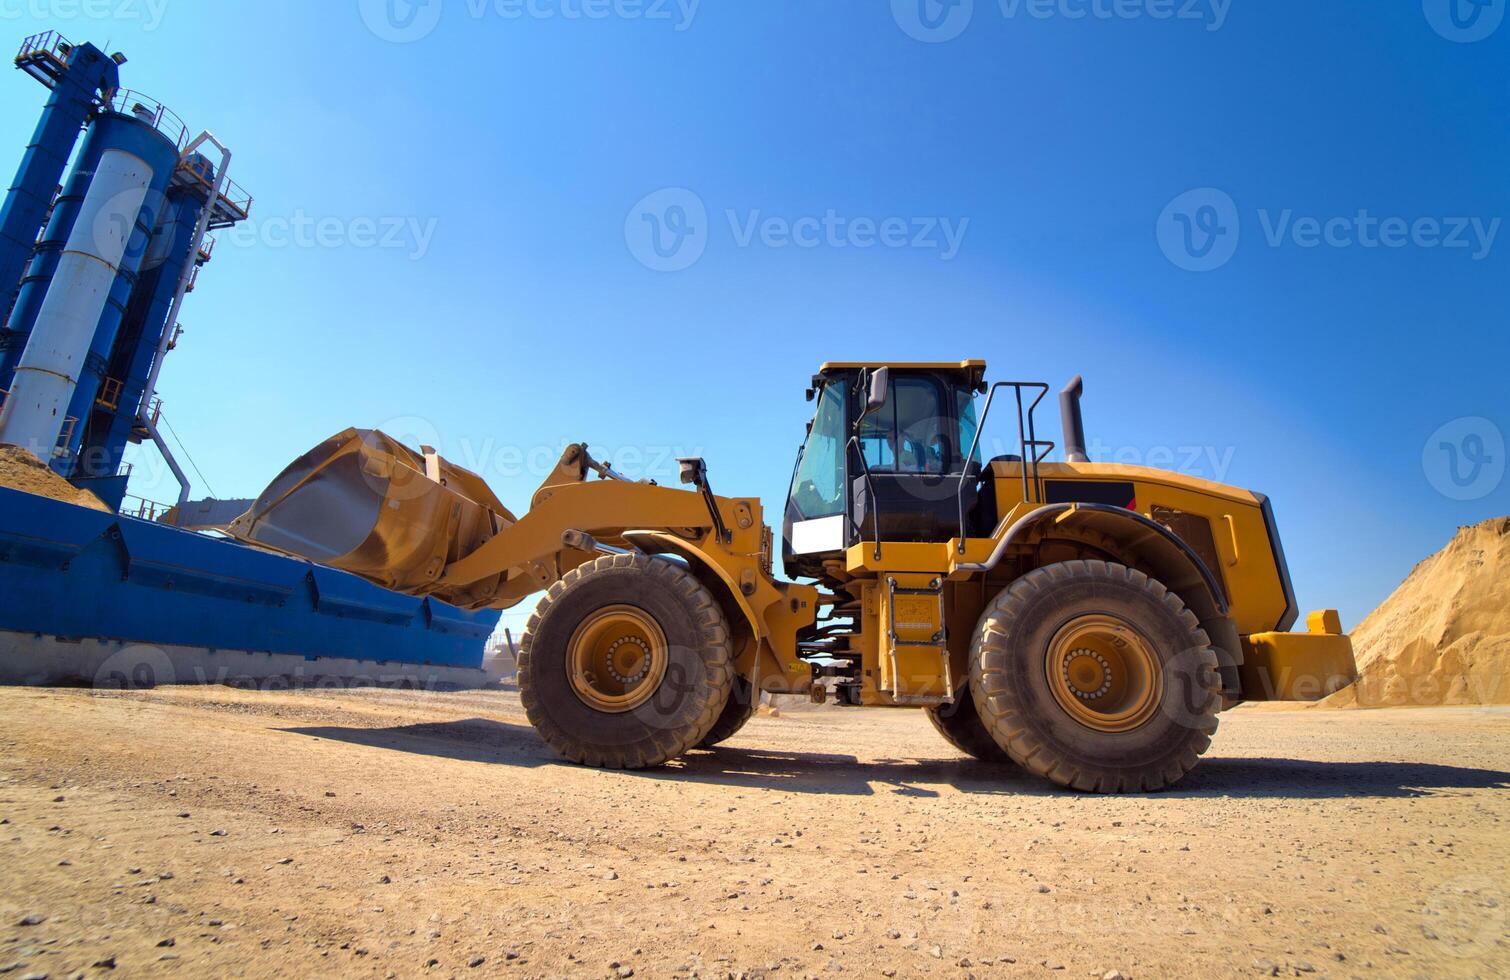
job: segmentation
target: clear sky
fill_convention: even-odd
[[[705,454],[717,492],[761,495],[776,521],[809,408],[801,392],[824,359],[986,357],[994,378],[1086,379],[1085,415],[1094,457],[1164,465],[1271,494],[1303,608],[1338,605],[1349,628],[1459,525],[1510,511],[1504,468],[1510,287],[1510,35],[1502,0],[1402,0],[1397,3],[1272,0],[909,0],[817,3],[812,0],[325,0],[0,0],[0,33],[14,41],[47,27],[127,53],[122,83],[156,97],[235,148],[234,176],[256,196],[252,224],[225,238],[184,310],[185,337],[163,372],[166,416],[217,496],[255,495],[288,460],[347,425],[386,426],[476,468],[518,509],[564,442],[583,439],[633,473],[672,478],[675,454]],[[44,97],[37,83],[12,72],[0,79],[0,142],[14,167]],[[138,452],[134,493],[170,500],[174,491],[150,453]]]

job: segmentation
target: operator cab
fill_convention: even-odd
[[[980,468],[979,454],[967,461],[979,428],[974,398],[985,391],[985,361],[973,360],[950,363],[829,363],[822,366],[807,394],[817,407],[797,463],[784,514],[784,564],[790,575],[821,578],[823,561],[842,560],[845,549],[861,540],[942,542],[961,535],[959,489],[964,481],[967,513],[972,512]]]

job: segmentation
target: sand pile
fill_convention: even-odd
[[[1461,528],[1445,548],[1418,564],[1402,584],[1352,633],[1361,679],[1357,684],[1328,698],[1323,704],[1334,707],[1411,705],[1510,704],[1510,516]]]
[[[110,509],[91,493],[73,486],[27,451],[19,447],[0,444],[0,486],[6,487],[109,513]]]

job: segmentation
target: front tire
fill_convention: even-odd
[[[1022,576],[993,600],[982,615],[972,647],[971,682],[977,710],[994,739],[1020,766],[1065,787],[1098,792],[1152,791],[1170,786],[1184,776],[1209,746],[1221,704],[1217,658],[1208,636],[1179,598],[1146,574],[1112,562],[1075,560],[1045,566]]]
[[[980,761],[994,763],[1009,763],[1011,759],[1007,752],[998,745],[981,719],[968,685],[962,690],[957,692],[953,704],[927,707],[924,711],[937,732],[954,748]]]
[[[688,751],[709,733],[728,699],[733,680],[732,649],[727,622],[713,595],[682,566],[665,558],[628,554],[602,557],[569,572],[549,590],[530,619],[520,647],[518,670],[521,699],[528,718],[547,744],[568,760],[603,768],[638,769],[657,766]]]

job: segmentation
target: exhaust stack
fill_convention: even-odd
[[[1089,461],[1085,446],[1085,438],[1080,400],[1084,387],[1082,378],[1078,373],[1060,393],[1060,407],[1064,438],[1065,461],[1073,463],[1084,463]]]

